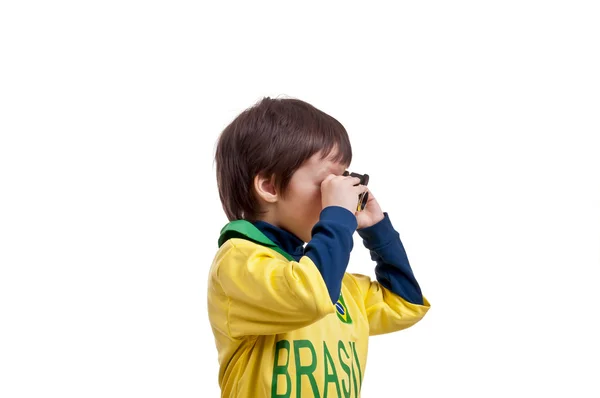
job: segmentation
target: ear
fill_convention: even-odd
[[[268,203],[275,203],[279,198],[277,192],[275,188],[274,180],[274,176],[268,177],[257,175],[254,179],[254,187],[256,192],[259,197]]]

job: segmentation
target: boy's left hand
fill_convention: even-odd
[[[359,212],[355,212],[358,224],[357,230],[371,226],[384,219],[384,215],[376,199],[370,190],[367,189],[368,193],[368,199],[364,209]]]

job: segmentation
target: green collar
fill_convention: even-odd
[[[249,240],[272,249],[278,252],[290,261],[295,261],[291,255],[284,251],[265,235],[256,227],[250,222],[246,220],[236,220],[228,223],[222,229],[218,241],[218,247],[220,248],[228,239],[235,238],[239,238]]]

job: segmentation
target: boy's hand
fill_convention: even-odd
[[[373,225],[384,219],[384,215],[376,199],[373,195],[370,190],[367,189],[369,196],[366,204],[364,209],[360,212],[356,212],[356,205],[354,211],[357,218],[358,225],[357,229],[365,228]]]
[[[355,215],[358,201],[358,195],[367,190],[367,187],[363,185],[353,186],[356,184],[360,183],[360,178],[347,176],[338,176],[334,174],[329,174],[321,184],[321,191],[322,207],[323,209],[329,206],[339,206],[347,209]]]

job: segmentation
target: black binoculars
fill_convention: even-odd
[[[367,186],[369,181],[369,174],[360,174],[352,172],[346,171],[343,174],[343,176],[347,176],[356,177],[360,178],[360,183],[355,185],[355,186],[359,185],[363,185]],[[368,192],[366,191],[363,193],[359,194],[358,200],[357,211],[361,211],[365,208],[368,198]]]

